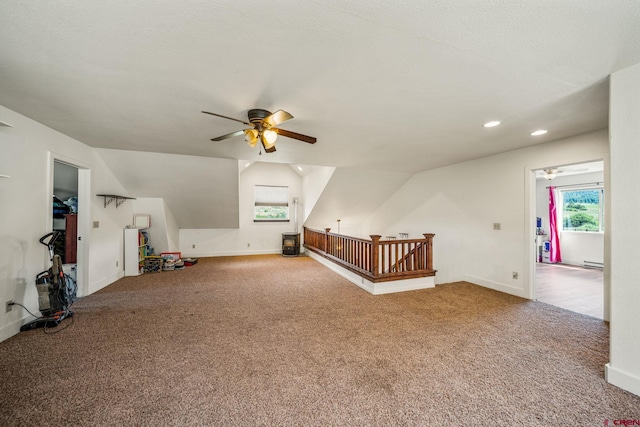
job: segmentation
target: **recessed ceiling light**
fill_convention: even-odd
[[[541,130],[537,130],[531,133],[532,136],[538,136],[546,134],[549,131],[542,129]]]
[[[303,170],[301,166],[297,166],[297,168],[300,172],[301,171]]]
[[[486,123],[483,126],[486,128],[494,127],[500,125],[501,122],[499,121],[490,121]]]

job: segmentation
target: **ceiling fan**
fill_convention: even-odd
[[[206,111],[201,111],[203,113],[239,122],[249,126],[249,128],[237,131],[211,139],[213,141],[219,141],[244,134],[245,140],[249,146],[255,147],[258,140],[264,147],[266,153],[276,152],[275,143],[278,135],[295,139],[312,144],[318,140],[314,137],[308,136],[276,127],[280,124],[293,118],[291,114],[283,110],[279,110],[273,113],[263,109],[252,109],[248,111],[248,118],[249,122]]]
[[[543,175],[545,179],[550,180],[554,179],[557,175],[558,173],[562,173],[564,171],[561,171],[556,168],[547,168],[543,170],[544,175]]]
[[[565,173],[573,174],[578,173],[585,172],[589,171],[589,168],[583,168],[577,167],[568,166],[564,168],[547,168],[543,169],[541,173],[544,178],[548,180],[555,179],[558,174]]]

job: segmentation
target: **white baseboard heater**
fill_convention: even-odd
[[[599,262],[589,261],[585,260],[584,262],[583,260],[583,266],[589,268],[594,268],[603,269],[604,265],[603,263]]]

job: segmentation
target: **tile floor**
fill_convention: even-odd
[[[586,268],[554,264],[536,263],[536,292],[537,300],[569,310],[602,319],[604,303],[603,290],[603,271],[599,269]]]

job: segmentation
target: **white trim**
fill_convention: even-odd
[[[370,293],[374,295],[378,295],[424,289],[435,288],[435,280],[434,276],[382,282],[375,283],[368,280],[309,250],[308,256],[344,278]]]
[[[559,200],[558,207],[559,226],[558,233],[575,233],[598,234],[604,234],[604,210],[605,192],[604,183],[600,183],[599,185],[565,186],[556,189],[557,193],[556,193]],[[581,191],[583,190],[587,191],[592,190],[599,190],[599,201],[598,206],[599,210],[598,215],[598,219],[599,231],[574,230],[568,230],[564,229],[565,210],[564,209],[564,194],[562,193]]]
[[[233,256],[256,255],[278,254],[282,254],[282,248],[276,249],[257,250],[247,251],[219,251],[197,252],[181,252],[183,258],[195,258],[212,257]]]
[[[77,275],[76,279],[78,286],[78,297],[88,296],[91,285],[89,282],[90,241],[91,235],[90,220],[92,216],[91,209],[91,188],[92,170],[90,165],[84,162],[53,151],[48,151],[47,160],[48,184],[46,188],[48,193],[46,196],[47,204],[51,204],[51,197],[54,193],[53,189],[54,185],[54,162],[63,163],[78,169],[78,218],[77,231],[79,239],[77,254]],[[50,230],[53,219],[53,214],[51,208],[45,211],[45,230]],[[47,254],[44,255],[45,261],[45,270],[51,264]]]
[[[30,317],[33,319],[29,314],[19,319],[10,322],[0,329],[0,342],[4,341],[19,333],[21,325],[27,323],[28,317]],[[21,310],[25,310],[21,307],[14,304],[12,311]]]
[[[535,241],[535,234],[531,230],[535,230],[536,204],[536,182],[535,171],[544,169],[549,166],[548,162],[544,164],[527,165],[524,170],[525,178],[525,231],[525,269],[524,298],[536,299],[536,286],[535,276],[536,272]],[[610,198],[611,188],[609,171],[610,167],[609,153],[604,153],[599,155],[587,156],[580,159],[573,158],[568,162],[560,162],[557,166],[603,161],[604,209],[604,273],[603,277],[604,285],[604,321],[610,321],[610,305],[611,295],[610,270],[611,246],[610,235],[611,225]]]
[[[525,172],[525,222],[524,220],[525,227],[524,231],[525,241],[525,263],[524,286],[523,297],[534,300],[536,299],[536,262],[537,254],[536,237],[533,230],[536,230],[536,181],[535,170],[540,168],[525,167],[524,174]]]
[[[480,278],[472,275],[464,274],[464,281],[468,282],[491,289],[520,297],[529,299],[527,295],[527,291],[524,289],[518,288],[510,285],[489,280]]]
[[[93,293],[98,291],[124,277],[124,271],[119,271],[119,272],[115,274],[101,280],[91,285],[90,293]]]
[[[613,385],[623,389],[627,391],[636,395],[640,396],[640,378],[624,371],[615,368],[611,366],[611,363],[606,363],[605,366],[605,378],[607,382]]]

